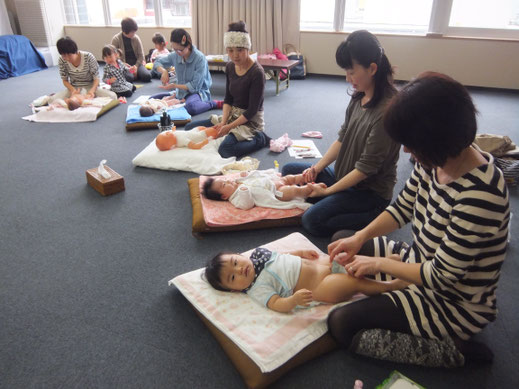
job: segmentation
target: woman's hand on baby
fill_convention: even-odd
[[[330,262],[335,261],[344,266],[345,265],[352,260],[352,257],[359,252],[364,242],[359,238],[355,235],[349,237],[337,240],[333,242],[328,245],[328,253],[330,256]]]
[[[357,278],[362,278],[366,275],[374,275],[380,273],[381,261],[385,259],[380,257],[375,257],[363,256],[355,255],[350,263],[345,266],[347,273]]]
[[[108,79],[108,83],[110,84],[114,83],[117,79],[116,77],[111,77],[113,78]]]
[[[316,171],[315,166],[311,166],[303,171],[302,174],[304,179],[306,183],[310,183],[315,181],[318,174],[317,169]]]
[[[308,306],[313,300],[313,296],[311,291],[306,289],[300,289],[293,294],[292,297],[296,305],[304,306]]]
[[[307,196],[309,197],[323,197],[327,195],[328,195],[327,188],[325,184],[323,183],[319,183],[317,184],[306,184],[308,185],[312,188],[312,192]]]
[[[219,124],[214,127],[218,130],[217,136],[218,138],[224,136],[228,134],[232,128],[230,125],[227,125]]]

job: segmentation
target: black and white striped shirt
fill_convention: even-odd
[[[81,60],[77,67],[60,57],[59,60],[59,69],[61,80],[67,80],[73,87],[85,87],[91,85],[94,80],[98,78],[98,72],[99,66],[93,54],[83,51],[79,51]]]
[[[406,262],[423,264],[420,269],[423,286],[412,285],[403,290],[388,293],[394,302],[406,313],[413,334],[428,338],[441,338],[447,335],[468,339],[496,318],[496,290],[501,268],[506,252],[510,214],[508,192],[502,172],[494,166],[492,155],[481,152],[490,163],[475,169],[449,184],[439,184],[433,171],[425,169],[417,164],[405,186],[395,202],[386,209],[401,226],[412,220],[413,243],[402,259]]]

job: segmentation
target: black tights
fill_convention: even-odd
[[[327,321],[328,328],[333,338],[345,348],[349,348],[353,338],[360,330],[377,328],[386,329],[397,332],[407,333],[411,333],[407,319],[405,315],[393,302],[390,297],[383,295],[377,295],[351,303],[345,306],[337,308],[329,314]]]
[[[131,97],[133,93],[136,89],[135,85],[134,84],[132,90],[128,90],[123,92],[118,92],[116,93],[118,97],[122,97],[120,96],[127,97]]]

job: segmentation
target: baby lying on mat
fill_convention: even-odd
[[[396,280],[385,282],[353,277],[347,274],[344,267],[335,262],[330,268],[329,256],[323,256],[320,263],[318,253],[314,250],[299,250],[288,253],[273,252],[264,248],[256,248],[249,258],[240,254],[230,253],[221,253],[209,261],[204,273],[206,279],[216,290],[225,291],[244,292],[262,305],[279,312],[289,312],[297,306],[307,306],[313,301],[329,303],[336,303],[349,300],[357,293],[362,293],[366,295],[374,295],[402,288],[407,284],[400,280]]]
[[[146,117],[153,116],[154,114],[167,109],[168,107],[176,105],[185,101],[185,99],[180,100],[175,98],[174,96],[167,96],[162,99],[149,99],[142,103],[139,112],[142,117]]]
[[[303,200],[312,192],[312,187],[307,184],[302,174],[298,175],[289,175],[281,177],[272,169],[263,171],[257,170],[248,173],[243,171],[240,177],[235,179],[224,177],[212,178],[208,178],[203,185],[203,193],[206,198],[213,200],[229,201],[237,208],[246,210],[258,206],[270,208],[287,209],[296,208],[306,209],[312,205]],[[326,188],[325,184],[315,184]]]
[[[80,107],[90,105],[94,105],[93,98],[94,97],[90,95],[80,94],[74,94],[69,98],[64,99],[65,103],[66,103],[69,110],[75,110],[79,108]]]
[[[56,108],[66,108],[72,111],[84,106],[102,107],[110,101],[110,98],[105,97],[101,97],[95,98],[90,95],[88,95],[77,93],[68,98],[62,99],[56,99],[46,108],[49,110]]]
[[[187,147],[191,149],[199,149],[207,144],[210,138],[215,138],[218,131],[213,127],[205,128],[207,127],[197,127],[187,131],[180,130],[176,131],[174,126],[172,130],[170,130],[161,132],[156,138],[155,142],[157,147],[161,151],[166,151],[176,147]]]

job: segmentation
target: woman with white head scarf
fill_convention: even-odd
[[[227,135],[219,148],[220,155],[225,158],[233,156],[239,157],[245,155],[269,145],[270,139],[264,132],[264,117],[263,106],[265,82],[265,76],[263,68],[250,57],[251,41],[244,22],[240,21],[235,23],[230,23],[228,31],[224,35],[224,45],[230,60],[226,67],[226,90],[223,107],[223,115],[215,126],[218,131],[218,137]],[[209,120],[190,123],[185,130],[198,126],[210,126],[215,124]]]

